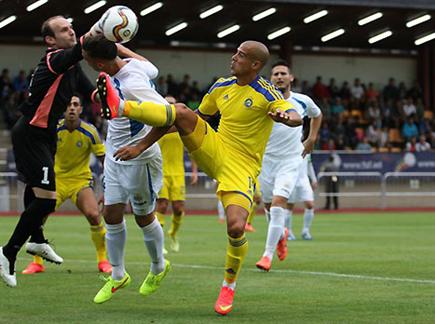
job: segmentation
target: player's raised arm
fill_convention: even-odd
[[[291,127],[296,127],[302,125],[302,119],[300,115],[293,107],[289,102],[284,100],[275,101],[271,104],[271,109],[268,114],[275,122],[279,122]]]

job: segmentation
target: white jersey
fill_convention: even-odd
[[[267,144],[264,156],[264,160],[288,159],[296,155],[301,155],[304,148],[302,142],[303,130],[303,126],[290,127],[281,123],[275,123],[272,130],[269,140]],[[303,119],[306,115],[310,118],[316,118],[321,114],[321,110],[314,102],[311,98],[303,94],[291,92],[289,98],[285,99],[294,105],[294,107]]]
[[[121,68],[116,74],[111,77],[112,84],[118,91],[121,98],[125,100],[143,101],[147,101],[165,104],[169,103],[155,90],[151,80],[155,78],[158,74],[158,70],[151,62],[134,59],[125,59],[128,63]],[[143,164],[147,160],[161,154],[157,143],[154,144],[140,155],[134,159],[126,161],[115,161],[113,154],[120,148],[129,145],[133,145],[137,143],[146,136],[152,127],[148,125],[132,120],[126,117],[113,118],[109,123],[106,145],[106,157],[117,163],[126,165],[139,164]]]

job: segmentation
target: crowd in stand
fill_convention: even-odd
[[[417,82],[408,86],[402,81],[397,86],[395,78],[390,78],[384,87],[375,87],[372,82],[366,84],[356,77],[352,84],[346,81],[339,86],[333,77],[326,86],[320,76],[311,86],[308,81],[299,82],[296,78],[292,88],[293,91],[306,94],[313,98],[322,110],[324,117],[317,144],[317,150],[353,150],[370,152],[377,151],[381,152],[406,150],[414,152],[435,149],[435,124],[432,111],[424,108],[422,90]],[[26,97],[31,74],[21,70],[16,76],[10,76],[9,69],[3,69],[0,78],[0,110],[7,128],[11,128],[19,116],[17,108]],[[170,94],[187,104],[191,109],[195,109],[199,106],[201,98],[208,89],[210,85],[201,90],[197,81],[192,81],[190,75],[186,74],[179,83],[172,75],[168,74],[155,80],[156,90],[163,95]],[[83,118],[93,123],[103,132],[105,124],[99,115],[99,108],[89,103]]]

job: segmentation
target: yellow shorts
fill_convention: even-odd
[[[79,192],[83,189],[93,186],[93,179],[80,179],[74,180],[69,178],[67,179],[62,179],[56,178],[56,193],[57,197],[56,202],[56,210],[68,199],[72,199],[71,200],[76,206]]]
[[[159,193],[158,197],[164,199],[171,201],[185,201],[185,179],[184,175],[178,175],[174,176],[163,176],[163,184],[162,188]]]
[[[248,204],[237,204],[249,211],[253,200],[255,181],[259,173],[260,169],[257,163],[245,155],[235,150],[224,143],[219,135],[202,119],[198,118],[197,124],[193,133],[186,136],[182,136],[182,140],[200,169],[218,182],[217,193],[218,197],[221,197],[222,192],[232,192],[239,193],[247,199]]]

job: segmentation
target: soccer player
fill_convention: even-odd
[[[74,94],[66,109],[65,118],[60,121],[57,128],[57,149],[55,157],[56,201],[56,210],[69,198],[85,216],[90,225],[91,237],[96,249],[97,255],[98,268],[100,272],[110,273],[112,269],[106,257],[105,228],[101,222],[101,218],[96,197],[92,188],[93,184],[92,174],[89,166],[90,156],[92,153],[103,163],[104,161],[105,149],[99,134],[94,126],[79,119],[83,109],[81,98],[79,94]],[[40,256],[35,256],[33,262],[30,263],[23,272],[23,274],[32,274],[46,271],[43,265],[43,260]],[[28,241],[33,243],[33,237]]]
[[[77,42],[76,36],[71,24],[62,16],[55,16],[47,19],[42,25],[42,36],[48,48],[35,69],[29,87],[29,96],[20,108],[23,116],[17,121],[12,130],[12,144],[18,173],[26,185],[24,196],[25,209],[20,218],[7,244],[0,248],[0,276],[8,286],[13,287],[17,285],[15,270],[15,264],[17,253],[32,234],[34,242],[26,244],[26,249],[28,253],[39,256],[48,261],[60,264],[64,260],[57,255],[45,239],[41,227],[45,218],[56,208],[56,191],[54,165],[54,156],[56,148],[56,130],[58,121],[70,100],[74,92],[79,92],[85,97],[90,98],[94,88],[81,69],[79,62],[82,58],[81,45],[85,35]]]
[[[184,158],[184,145],[177,131],[168,133],[161,138],[158,142],[161,150],[163,163],[163,185],[158,195],[156,210],[156,215],[162,227],[165,225],[164,217],[169,205],[170,200],[173,212],[171,226],[168,234],[171,240],[170,249],[175,252],[179,252],[179,242],[177,237],[177,233],[180,227],[185,211],[185,181]],[[191,185],[197,184],[198,174],[196,163],[191,158],[192,168]],[[164,98],[171,104],[175,104],[176,100],[171,95]]]
[[[302,126],[291,128],[284,127],[280,123],[275,123],[267,145],[263,160],[263,167],[259,179],[266,211],[269,221],[265,250],[262,257],[256,264],[257,268],[266,271],[270,271],[274,254],[276,249],[279,260],[284,260],[287,255],[287,242],[288,230],[284,227],[287,201],[294,189],[301,169],[304,157],[313,150],[314,145],[322,118],[321,112],[312,99],[305,95],[291,92],[291,83],[294,79],[288,64],[284,61],[279,61],[273,65],[271,73],[271,81],[283,94],[284,98],[294,106],[302,117],[307,115],[311,119],[310,132],[306,140],[302,144]]]
[[[170,262],[163,257],[164,236],[162,228],[154,215],[157,194],[162,187],[162,161],[159,147],[156,143],[144,152],[140,151],[141,142],[152,127],[121,117],[109,121],[106,148],[107,152],[104,165],[104,216],[107,231],[106,237],[109,260],[112,266],[112,275],[108,277],[106,283],[95,296],[94,302],[100,304],[111,299],[114,292],[129,285],[131,281],[130,275],[126,271],[124,263],[124,254],[126,238],[126,225],[124,219],[124,211],[129,200],[137,224],[143,232],[144,242],[151,260],[150,270],[139,290],[140,294],[146,296],[158,289],[162,280],[170,270]],[[157,68],[150,62],[141,56],[132,52],[127,59],[118,58],[116,44],[99,35],[87,38],[83,45],[83,56],[89,65],[97,71],[104,71],[112,77],[106,81],[113,83],[119,96],[128,100],[150,101],[164,105],[168,105],[167,101],[156,92],[151,82],[158,74]],[[136,153],[135,158],[126,160],[130,155]]]
[[[197,114],[181,103],[173,105],[148,102],[127,101],[120,98],[111,85],[107,75],[100,74],[97,85],[102,101],[103,116],[108,119],[120,116],[125,116],[157,127],[148,136],[146,147],[162,136],[171,125],[175,125],[181,136],[183,142],[201,170],[218,181],[217,193],[223,203],[226,214],[228,241],[223,284],[214,308],[218,314],[225,315],[232,310],[236,281],[248,249],[248,245],[244,231],[246,220],[252,204],[255,181],[259,173],[263,154],[274,120],[292,126],[299,126],[302,122],[299,114],[293,109],[291,104],[283,98],[281,93],[259,74],[269,57],[269,51],[264,44],[254,41],[246,41],[239,46],[231,61],[231,70],[233,77],[219,79],[209,90],[202,100]],[[204,119],[218,112],[222,113],[218,131],[214,131]]]
[[[304,202],[305,209],[304,212],[303,223],[304,223],[301,235],[302,239],[307,240],[313,240],[310,231],[311,226],[314,216],[314,191],[317,187],[317,179],[311,159],[311,154],[308,154],[304,159],[296,185],[288,200],[287,207],[285,214],[285,226],[288,230],[287,240],[295,240],[296,238],[293,233],[292,228],[292,217],[294,205],[297,202]]]

